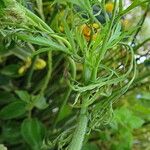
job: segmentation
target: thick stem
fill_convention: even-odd
[[[87,114],[87,107],[82,107],[80,112],[79,121],[78,119],[78,124],[75,131],[71,142],[69,146],[68,150],[81,150],[85,136],[87,128],[88,121]]]
[[[87,113],[88,107],[84,105],[89,97],[89,95],[87,92],[86,94],[82,96],[83,100],[82,102],[83,106],[81,107],[80,114],[78,119],[78,123],[73,135],[72,140],[69,146],[68,150],[81,150],[81,149],[83,145],[83,143],[87,129],[88,121],[88,111]]]

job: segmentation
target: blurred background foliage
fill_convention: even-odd
[[[59,134],[67,128],[67,132],[72,132],[71,126],[72,127],[76,118],[76,111],[72,108],[70,103],[64,105],[62,113],[58,113],[63,100],[68,96],[64,91],[68,90],[66,83],[67,70],[69,65],[66,61],[64,56],[59,52],[54,52],[52,57],[53,63],[52,75],[47,89],[45,89],[45,95],[36,94],[40,91],[44,81],[49,57],[43,53],[33,58],[29,58],[32,52],[41,47],[39,46],[28,43],[23,43],[20,41],[11,40],[0,28],[0,112],[0,150],[6,150],[7,148],[11,150],[24,150],[57,149],[57,137],[59,140],[59,144],[62,145],[71,137],[66,137],[65,131],[59,138]],[[133,42],[136,62],[137,66],[136,78],[126,93],[113,106],[114,111],[109,124],[101,127],[98,131],[94,131],[89,135],[87,136],[86,143],[82,150],[150,150],[150,25],[150,6],[147,12],[146,11],[148,5],[147,3],[135,8],[122,18],[122,29],[125,33],[132,27],[136,28],[139,23],[143,26],[135,37]],[[65,10],[68,3],[64,0],[61,1],[57,0],[43,0],[43,5],[41,0],[17,0],[23,5],[43,19],[56,33],[63,36],[65,29],[65,24],[62,18],[65,14]],[[119,67],[123,67],[117,58],[125,57],[124,53],[119,49],[114,49],[118,53],[113,56],[114,50],[107,54],[108,57],[105,61],[113,67],[120,65]],[[83,42],[89,41],[89,35],[90,29],[85,24],[86,18],[83,14],[83,20],[80,26],[86,39]],[[69,12],[70,14],[67,19],[69,25],[72,29],[74,25],[80,23],[77,17],[75,19],[73,12]],[[111,17],[113,6],[113,1],[106,1],[106,8]],[[76,63],[77,69],[77,79],[81,80],[81,72],[83,68],[80,64]],[[101,32],[101,28],[95,24],[93,25],[95,32]],[[124,7],[127,8],[132,2],[128,0],[124,0]],[[106,24],[102,14],[99,19],[102,24]],[[146,17],[142,24],[141,19],[145,12],[146,12]],[[70,97],[71,101],[75,97],[74,92]],[[31,82],[30,75],[32,73],[32,80]],[[76,13],[81,10],[76,9]]]

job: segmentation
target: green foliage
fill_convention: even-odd
[[[87,145],[83,146],[82,150],[99,150],[99,149],[96,145],[92,144],[85,144]]]
[[[32,35],[28,35],[20,34],[17,33],[17,37],[22,40],[33,43],[33,44],[37,44],[38,45],[50,47],[50,48],[54,49],[58,50],[57,49],[61,51],[65,51],[65,53],[67,49],[64,47],[60,45],[59,45],[56,43],[52,41],[49,41],[51,40],[43,37],[38,36],[40,37],[36,36],[38,37],[33,37]]]
[[[26,110],[25,103],[18,100],[18,101],[13,102],[4,107],[2,107],[4,108],[0,110],[0,118],[3,119],[10,119],[17,118],[23,115],[24,113],[25,115]]]
[[[32,96],[33,101],[36,108],[37,107],[39,109],[44,109],[48,107],[48,103],[47,105],[45,97],[41,95],[36,95],[38,96]]]
[[[19,143],[21,143],[22,139],[20,132],[20,123],[18,123],[14,121],[11,120],[4,123],[4,119],[2,123],[1,123],[3,126],[1,131],[1,135],[0,137],[1,143],[8,143],[5,145],[9,146],[7,145],[13,145]]]
[[[123,126],[129,130],[132,129],[130,130],[138,128],[144,123],[142,119],[138,117],[133,115],[131,111],[130,111],[126,108],[122,108],[124,107],[117,109],[114,111],[114,118],[113,122],[115,123],[113,123],[115,126],[113,128],[118,130],[119,128],[119,124]]]
[[[29,110],[33,108],[33,107],[37,107],[39,109],[46,109],[44,108],[48,107],[48,103],[47,105],[46,100],[44,96],[39,94],[40,95],[31,95],[26,91],[20,90],[16,90],[15,92],[18,97],[27,104],[27,109],[29,109]]]
[[[147,131],[150,118],[148,115],[150,111],[149,76],[149,51],[147,50],[149,46],[149,38],[140,43],[141,38],[142,26],[145,20],[149,18],[149,0],[134,0],[127,7],[124,1],[78,0],[65,0],[61,1],[55,0],[16,1],[4,0],[0,2],[0,109],[0,143],[3,143],[8,149],[17,150],[94,150],[102,149],[103,150],[128,150],[135,149],[135,141],[141,141],[141,137],[136,133],[143,128]],[[136,8],[142,9],[140,17],[134,12]],[[139,18],[138,21],[133,18]],[[4,149],[4,145],[0,145]],[[36,68],[35,66],[41,66]],[[147,59],[143,61],[140,60]]]
[[[134,129],[140,128],[144,122],[140,117],[134,115],[131,111],[124,107],[122,107],[120,108],[115,110],[114,113],[114,118],[111,124],[110,123],[113,132],[114,134],[112,145],[112,150],[120,150],[124,149],[128,150],[132,149],[133,142],[133,138],[132,134]]]
[[[18,70],[20,66],[21,65],[15,64],[10,64],[12,65],[5,66],[5,68],[1,70],[1,74],[11,77],[16,77],[18,72]]]
[[[41,123],[40,121],[39,123],[39,120],[35,118],[31,119],[25,119],[22,124],[21,127],[21,133],[26,142],[28,143],[33,150],[39,150],[41,149],[42,143],[45,133],[45,131]]]
[[[67,105],[65,106],[64,107],[61,113],[59,114],[57,122],[58,121],[59,122],[60,121],[67,117],[72,113],[71,108]]]
[[[23,101],[26,102],[30,102],[30,96],[27,91],[17,90],[15,92],[18,97]]]
[[[14,94],[11,93],[6,91],[0,91],[0,100],[1,104],[7,104],[12,102],[18,100],[14,95]]]

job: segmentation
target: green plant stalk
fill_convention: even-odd
[[[107,49],[107,43],[109,39],[109,38],[111,35],[111,29],[112,29],[115,18],[116,12],[116,2],[117,4],[116,0],[115,1],[115,5],[114,3],[115,6],[113,12],[112,18],[109,25],[108,33],[105,37],[101,48],[101,53],[99,53],[98,58],[96,59],[98,59],[95,65],[96,67],[93,69],[92,74],[92,80],[95,80],[97,77],[98,68],[100,63],[104,57],[105,54]]]
[[[72,138],[72,140],[69,146],[68,150],[81,150],[85,136],[87,129],[88,120],[87,113],[87,107],[82,107],[81,109],[79,118],[77,126]],[[84,99],[84,103],[85,101],[87,99]]]
[[[85,93],[87,94],[84,96],[83,95],[82,108],[81,106],[80,114],[77,126],[75,132],[74,132],[72,140],[69,146],[69,149],[67,150],[81,150],[85,136],[87,129],[88,121],[87,112],[88,106],[86,106],[84,105],[88,99],[89,95],[89,94]],[[85,79],[84,82],[86,82],[85,84],[89,82],[91,80],[89,79],[94,80],[98,77],[97,76],[98,67],[105,54],[106,48],[106,44],[108,40],[111,33],[111,31],[115,17],[116,9],[116,0],[115,3],[115,8],[114,8],[112,20],[111,20],[108,33],[104,40],[104,42],[102,46],[102,50],[101,48],[102,53],[100,53],[98,58],[100,59],[96,62],[96,66],[93,70],[89,70],[91,69],[85,66],[83,73],[83,78]],[[90,74],[89,75],[89,76],[86,75]]]
[[[48,68],[48,70],[47,74],[45,78],[44,84],[41,89],[40,94],[44,94],[45,91],[47,87],[51,77],[52,69],[52,56],[51,52],[48,52],[48,62],[47,60],[48,64],[47,62]]]
[[[26,86],[25,84],[26,89],[29,89],[31,87],[31,83],[32,77],[34,70],[34,66],[36,61],[38,57],[39,56],[35,56],[35,58],[34,58],[30,69],[28,73],[28,75],[26,81]]]
[[[45,22],[45,17],[43,11],[43,1],[41,0],[36,0],[38,10],[37,10],[43,21],[44,20]]]
[[[77,126],[75,130],[71,141],[69,145],[68,150],[81,150],[82,146],[83,146],[83,142],[85,138],[86,130],[87,132],[88,118],[88,106],[85,105],[85,104],[89,97],[90,96],[89,93],[84,93],[86,94],[82,95],[82,106],[80,112],[80,114],[78,120]],[[86,81],[91,79],[86,77],[87,69],[89,69],[85,67],[84,71],[83,72],[83,78],[87,78],[88,79],[83,81],[88,83],[88,81]]]

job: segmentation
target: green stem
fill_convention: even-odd
[[[106,37],[105,35],[104,40],[101,48],[101,52],[99,54],[97,59],[98,59],[95,65],[95,67],[92,74],[92,79],[96,79],[99,65],[104,57],[105,54],[107,50],[107,43],[111,35],[112,27],[113,29],[113,24],[115,20],[117,5],[117,1],[115,0],[114,4],[115,6],[113,11],[112,18],[109,25],[108,34],[106,34]]]
[[[85,136],[87,128],[88,122],[87,112],[88,108],[85,104],[89,96],[87,93],[86,96],[83,97],[83,101],[82,105],[78,122],[76,129],[73,135],[73,137],[68,150],[81,150]],[[115,7],[113,11],[113,13],[112,20],[110,21],[108,33],[105,37],[101,50],[101,53],[99,53],[99,56],[97,61],[96,64],[95,68],[94,68],[91,73],[90,67],[89,69],[86,65],[85,63],[83,74],[84,82],[85,84],[89,82],[91,80],[95,80],[97,76],[98,67],[106,52],[107,48],[107,43],[111,35],[111,29],[113,28],[113,24],[115,19],[116,9],[116,0],[115,1]]]
[[[43,11],[43,1],[41,0],[36,0],[38,10],[37,10],[43,21],[44,20],[45,22],[45,17]]]
[[[52,57],[51,52],[48,52],[48,61],[47,66],[48,64],[48,70],[47,75],[46,75],[44,84],[42,88],[41,89],[40,94],[43,94],[45,91],[47,87],[51,77],[52,67]]]
[[[26,86],[25,84],[26,89],[28,89],[32,86],[31,85],[32,76],[34,72],[34,66],[38,56],[35,56],[34,60],[33,58],[33,62],[29,71],[28,74],[26,81]]]
[[[80,114],[78,120],[77,126],[75,130],[71,141],[69,145],[68,150],[81,150],[83,143],[83,142],[85,138],[86,130],[87,132],[88,118],[87,112],[88,110],[88,106],[85,106],[86,101],[88,100],[90,95],[89,93],[84,93],[86,94],[82,95],[82,106],[80,112]],[[89,68],[87,68],[85,63],[85,67],[83,71],[83,78],[87,78],[85,79],[87,80],[83,79],[83,81],[89,83],[87,82],[91,79],[88,77],[87,76],[87,70]],[[90,74],[92,73],[90,72],[89,72]]]
[[[85,136],[87,129],[88,120],[87,113],[87,107],[82,107],[81,109],[79,118],[77,126],[75,131],[71,142],[69,146],[68,150],[81,150]]]

